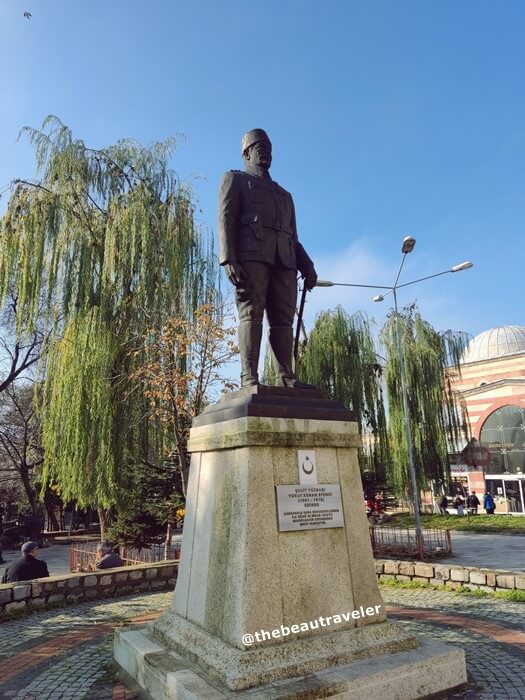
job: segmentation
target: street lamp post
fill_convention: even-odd
[[[350,283],[341,283],[318,279],[317,286],[321,287],[342,286],[378,289],[387,291],[374,296],[373,301],[382,302],[387,294],[393,293],[395,316],[395,333],[400,365],[401,387],[407,444],[409,473],[412,491],[416,536],[416,543],[419,555],[423,558],[423,541],[420,518],[419,497],[416,474],[414,448],[410,420],[408,400],[408,393],[405,372],[405,361],[399,325],[399,315],[397,299],[397,290],[440,275],[462,271],[473,267],[473,262],[467,261],[456,265],[444,271],[430,275],[402,284],[398,284],[401,273],[407,254],[413,251],[416,241],[414,237],[408,236],[403,239],[401,251],[403,255],[393,286],[383,285],[356,284]]]
[[[393,291],[395,314],[395,331],[399,358],[403,407],[407,445],[410,478],[411,482],[416,532],[416,536],[418,540],[418,549],[420,549],[420,538],[422,537],[420,520],[419,505],[419,496],[415,466],[415,460],[408,402],[408,393],[406,384],[404,355],[399,327],[399,316],[396,291],[393,287]]]

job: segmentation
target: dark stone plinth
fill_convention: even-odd
[[[238,391],[226,395],[217,403],[208,407],[192,421],[193,428],[247,416],[326,420],[337,421],[355,421],[355,414],[338,401],[324,399],[320,391],[316,389],[297,389],[260,385],[244,387]]]

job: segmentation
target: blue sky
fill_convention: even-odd
[[[26,140],[15,140],[22,125],[39,126],[46,114],[55,113],[92,147],[103,147],[123,136],[149,143],[175,133],[184,134],[172,163],[181,178],[193,183],[203,224],[215,232],[217,187],[223,170],[242,167],[239,139],[248,128],[261,127],[269,132],[274,148],[273,177],[294,194],[301,240],[315,262],[320,277],[343,282],[390,284],[395,279],[403,236],[416,236],[417,246],[406,262],[403,281],[444,270],[469,258],[476,266],[467,272],[444,276],[400,293],[400,304],[417,300],[423,315],[439,329],[454,328],[476,334],[494,325],[525,324],[522,286],[525,245],[525,40],[525,3],[521,0],[498,2],[479,0],[326,0],[322,3],[309,0],[188,0],[67,2],[63,0],[0,0],[0,190],[14,178],[34,176],[33,155]],[[318,288],[309,297],[307,316],[310,323],[317,311],[342,303],[350,312],[361,308],[381,323],[389,307],[372,303],[368,292]]]

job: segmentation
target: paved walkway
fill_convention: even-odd
[[[440,560],[444,563],[459,563],[469,566],[477,566],[487,568],[516,570],[525,572],[525,535],[512,535],[469,533],[455,531],[451,533],[454,557]]]
[[[130,700],[144,697],[129,678],[122,682],[112,657],[112,638],[114,628],[125,624],[143,624],[152,619],[171,602],[172,592],[128,596],[112,600],[92,602],[34,614],[30,617],[0,624],[0,699],[31,700]],[[408,630],[456,644],[465,649],[470,683],[467,690],[448,696],[460,700],[516,700],[525,697],[525,604],[489,598],[475,598],[448,592],[400,589],[382,586],[381,590],[391,618]]]
[[[113,629],[124,624],[144,624],[157,616],[159,611],[169,605],[173,594],[169,592],[135,595],[104,601],[91,602],[51,611],[37,612],[28,617],[0,624],[0,699],[14,698],[22,700],[52,700],[67,699],[129,700],[140,697],[137,687],[120,682],[112,656]]]
[[[469,680],[469,689],[448,696],[465,700],[517,700],[525,697],[525,604],[490,598],[479,598],[439,591],[426,591],[422,589],[399,589],[382,586],[381,591],[387,607],[389,617],[396,621],[406,629],[417,634],[429,636],[460,646],[465,650]]]

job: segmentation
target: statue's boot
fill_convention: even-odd
[[[238,330],[238,337],[241,360],[241,387],[250,386],[259,384],[258,369],[262,331],[262,322],[251,322],[240,322]]]
[[[315,389],[313,385],[298,380],[292,369],[293,339],[293,330],[291,326],[275,326],[270,328],[269,337],[270,344],[274,357],[275,368],[279,378],[279,384],[288,388],[307,389]]]

